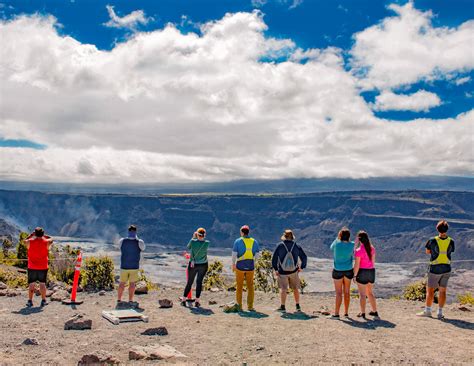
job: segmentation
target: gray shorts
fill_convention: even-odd
[[[448,283],[449,278],[451,273],[438,274],[428,273],[428,284],[427,282],[428,287],[432,288],[436,288],[441,287],[446,288]]]

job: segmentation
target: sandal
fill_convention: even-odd
[[[365,313],[361,313],[357,314],[357,317],[366,319],[366,317]]]

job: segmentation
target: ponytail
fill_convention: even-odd
[[[370,260],[371,262],[372,260],[372,246],[369,239],[368,234],[364,231],[360,231],[357,236],[359,240],[360,243],[362,243]]]

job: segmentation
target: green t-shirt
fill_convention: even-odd
[[[208,248],[210,244],[209,240],[201,241],[197,239],[193,239],[191,240],[190,240],[187,246],[191,251],[191,256],[190,261],[193,260],[195,264],[203,264],[208,262],[207,255]]]

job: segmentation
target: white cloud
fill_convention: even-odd
[[[146,25],[152,18],[147,18],[143,10],[136,10],[122,17],[118,16],[115,11],[114,6],[108,5],[106,7],[110,18],[108,22],[104,23],[105,26],[115,28],[123,28],[135,30],[138,25]]]
[[[301,5],[304,1],[305,0],[251,0],[251,3],[254,8],[261,8],[265,6],[268,3],[273,1],[281,5],[289,5],[288,9],[292,9],[296,8]]]
[[[454,81],[454,82],[457,86],[467,83],[471,81],[471,77],[467,76],[465,77],[459,78]]]
[[[201,35],[193,33],[182,34],[174,25],[146,33],[137,32],[108,52],[57,33],[55,19],[51,17],[22,16],[10,21],[0,21],[0,85],[0,137],[26,139],[48,145],[47,150],[0,148],[0,179],[120,183],[198,181],[217,181],[244,178],[323,177],[358,177],[430,174],[473,174],[472,131],[474,112],[439,121],[426,119],[400,123],[376,118],[370,107],[359,94],[359,80],[346,70],[340,49],[306,50],[297,47],[292,40],[266,37],[267,27],[260,12],[228,14],[221,19],[201,25]],[[262,61],[285,54],[288,61],[279,63]],[[431,143],[439,136],[443,137],[443,144]]]
[[[394,110],[401,111],[413,111],[418,112],[423,111],[427,112],[431,108],[441,105],[441,101],[437,94],[423,90],[420,90],[411,94],[396,94],[390,91],[383,90],[381,94],[376,97],[374,107],[375,110],[382,111]]]
[[[422,12],[414,8],[413,1],[402,6],[393,4],[388,7],[395,12],[397,16],[386,18],[380,23],[355,34],[355,43],[351,51],[352,63],[357,73],[363,75],[361,82],[362,86],[369,89],[374,88],[385,89],[414,83],[420,80],[441,79],[450,73],[467,71],[474,68],[474,20],[467,21],[456,28],[440,27],[434,27],[431,22],[432,12]]]

